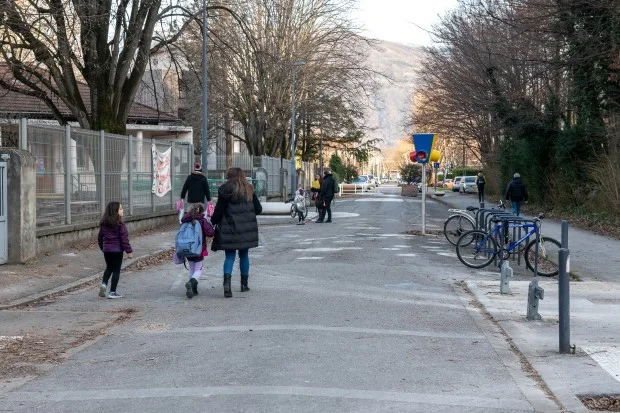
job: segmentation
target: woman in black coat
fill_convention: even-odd
[[[217,225],[215,237],[212,246],[212,250],[225,250],[225,259],[223,267],[224,277],[224,297],[232,297],[231,282],[231,275],[237,251],[240,259],[241,285],[241,292],[250,290],[248,286],[249,270],[249,248],[258,247],[258,226],[256,216],[262,212],[262,207],[251,185],[247,180],[244,171],[239,168],[230,168],[227,172],[227,181],[218,188],[218,200],[211,220],[213,224]]]

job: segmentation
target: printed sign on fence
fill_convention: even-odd
[[[162,197],[171,190],[171,178],[170,174],[171,154],[171,148],[163,152],[157,151],[156,147],[153,143],[152,148],[153,170],[153,178],[152,193],[159,197]]]

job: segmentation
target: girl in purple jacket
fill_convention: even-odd
[[[205,207],[200,202],[192,205],[187,213],[181,218],[181,223],[197,220],[201,224],[202,232],[202,254],[198,257],[188,257],[187,260],[189,264],[189,280],[185,283],[186,291],[186,296],[191,299],[193,296],[198,294],[198,280],[201,276],[204,258],[208,255],[207,243],[206,237],[214,237],[215,231],[212,225],[205,217]]]
[[[107,206],[100,223],[100,228],[98,236],[98,244],[104,255],[106,265],[99,293],[99,297],[106,297],[106,293],[108,282],[111,275],[112,277],[109,294],[108,292],[107,297],[113,299],[123,297],[115,291],[120,277],[120,273],[123,257],[123,252],[126,252],[129,259],[133,258],[133,252],[129,240],[127,228],[123,221],[123,207],[119,202],[111,201]]]

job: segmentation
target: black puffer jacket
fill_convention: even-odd
[[[509,184],[506,190],[505,197],[506,200],[510,200],[512,202],[519,202],[528,200],[528,196],[527,189],[524,183],[520,177],[513,179]]]
[[[206,201],[210,201],[211,197],[208,182],[206,177],[202,172],[194,171],[187,177],[182,189],[181,195],[181,199],[184,199],[186,194],[188,203],[205,203],[205,197]]]
[[[323,199],[333,199],[335,191],[335,182],[332,175],[328,173],[323,179],[322,184],[321,182],[320,197]]]
[[[244,198],[233,197],[233,185],[226,181],[218,190],[218,200],[213,215],[211,219],[212,223],[218,227],[211,248],[213,251],[222,250],[237,250],[258,247],[258,226],[256,216],[262,212],[262,207],[256,195],[253,195],[253,201],[249,202]]]

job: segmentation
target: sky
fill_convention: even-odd
[[[407,44],[430,45],[431,41],[428,34],[424,29],[429,30],[439,19],[438,15],[442,15],[446,12],[457,7],[459,0],[358,0],[358,9],[354,13],[354,18],[364,25],[366,30],[363,34],[368,37]]]

